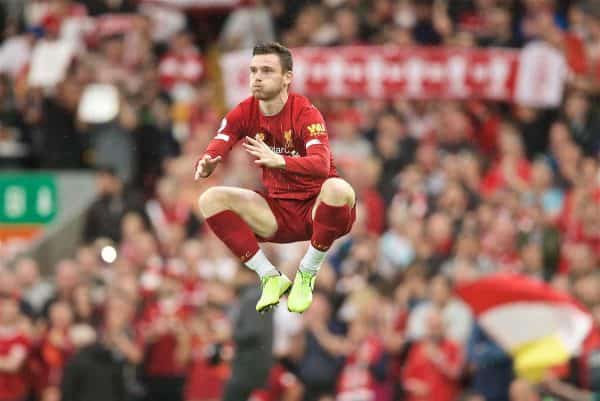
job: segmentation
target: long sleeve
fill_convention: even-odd
[[[286,165],[285,168],[288,172],[304,175],[325,178],[328,176],[330,169],[330,160],[331,158],[329,149],[325,146],[310,146],[307,150],[307,155],[303,157],[296,157],[284,156]]]
[[[301,157],[296,157],[284,156],[286,164],[285,169],[292,173],[321,178],[327,178],[330,172],[332,159],[329,147],[328,137],[325,122],[320,112],[313,105],[305,108],[298,118],[298,122],[300,127],[300,134],[303,140],[306,151],[306,155]]]
[[[224,134],[217,134],[210,142],[206,149],[204,153],[209,155],[213,158],[220,155],[223,159],[227,156],[233,147],[236,141],[237,143],[237,138]]]
[[[235,144],[245,133],[244,124],[244,120],[248,118],[247,113],[241,103],[229,112],[222,120],[216,135],[212,139],[206,149],[204,155],[208,154],[212,157],[220,156],[224,158],[227,156]]]

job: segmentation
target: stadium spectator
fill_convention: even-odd
[[[74,350],[69,335],[70,330],[73,324],[73,311],[71,307],[68,303],[59,301],[51,305],[49,312],[49,325],[42,337],[40,347],[41,360],[44,369],[37,385],[40,386],[41,394],[41,398],[48,400],[60,395],[60,386],[65,367]]]
[[[114,358],[121,366],[124,382],[124,388],[126,400],[139,400],[145,395],[143,386],[140,380],[140,372],[138,368],[143,360],[144,345],[141,333],[135,327],[135,318],[136,310],[134,301],[128,298],[127,293],[118,290],[112,290],[107,298],[104,314],[104,320],[100,334],[102,340],[105,345],[112,353]]]
[[[260,297],[260,291],[255,280],[255,273],[248,269],[240,268],[236,276],[239,295],[239,299],[236,307],[232,330],[232,338],[235,345],[235,353],[231,365],[231,376],[225,387],[223,395],[223,401],[233,401],[248,398],[254,389],[263,387],[266,383],[273,363],[273,358],[271,352],[273,345],[273,314],[268,314],[256,317],[255,305]]]
[[[408,321],[407,334],[411,339],[418,340],[426,336],[426,333],[431,330],[429,321],[431,313],[438,310],[442,313],[444,324],[444,334],[449,339],[461,345],[467,341],[471,327],[472,321],[471,313],[463,303],[452,296],[452,288],[449,279],[441,275],[437,275],[431,280],[429,288],[429,297],[430,301],[416,306],[411,313]]]
[[[34,259],[28,258],[22,258],[15,265],[15,273],[18,286],[22,293],[22,300],[28,304],[33,312],[37,315],[41,312],[44,305],[53,294],[53,288],[51,284],[42,277],[37,263]]]
[[[160,283],[156,295],[156,299],[148,303],[144,311],[139,325],[139,329],[143,337],[143,342],[146,346],[144,364],[144,380],[149,400],[159,400],[163,399],[182,400],[185,381],[186,367],[180,349],[185,345],[185,341],[188,335],[186,325],[189,320],[191,312],[190,307],[183,302],[182,285],[174,276],[166,274],[159,278]]]
[[[187,377],[185,389],[185,401],[217,401],[223,393],[223,389],[230,372],[228,363],[231,356],[231,327],[225,315],[214,305],[207,305],[202,311],[191,318],[190,322],[189,335],[187,339],[186,347],[183,347],[182,358],[188,359],[190,372]]]
[[[122,369],[120,365],[111,352],[97,337],[95,330],[90,325],[74,325],[69,332],[70,340],[77,350],[65,368],[61,386],[62,400],[69,401],[97,400],[114,401],[120,401],[125,399],[125,394]]]
[[[80,280],[78,273],[78,267],[75,261],[71,259],[65,259],[58,262],[55,267],[55,286],[53,296],[47,300],[42,309],[42,313],[44,317],[48,317],[50,308],[55,302],[62,301],[68,303],[74,302],[75,292]]]
[[[431,308],[427,315],[426,332],[423,338],[412,345],[403,370],[403,381],[404,387],[408,394],[407,400],[426,400],[431,399],[442,400],[454,400],[460,392],[460,386],[459,381],[462,369],[463,360],[461,347],[456,343],[446,337],[443,319],[440,311]]]
[[[492,401],[508,400],[508,390],[513,379],[513,365],[511,357],[495,342],[486,333],[476,322],[473,326],[467,345],[467,367],[471,375],[472,381],[471,388],[474,393],[482,396],[485,400]]]
[[[90,242],[98,238],[107,238],[119,243],[121,239],[121,221],[125,214],[130,211],[137,211],[143,213],[142,199],[137,194],[135,190],[129,190],[121,179],[116,175],[114,170],[109,168],[105,168],[98,171],[97,182],[98,198],[91,206],[88,212],[83,235],[86,242]]]
[[[163,89],[171,92],[176,99],[186,95],[182,91],[188,91],[201,81],[205,74],[205,68],[202,56],[194,45],[191,33],[186,31],[182,31],[175,35],[171,40],[170,50],[161,60],[158,67],[160,72],[160,79]]]
[[[323,295],[317,292],[314,297],[312,306],[303,317],[306,327],[305,337],[299,341],[303,346],[302,356],[296,361],[296,374],[305,387],[305,399],[312,400],[318,400],[324,397],[335,395],[336,378],[340,371],[343,360],[340,356],[339,342],[337,338],[332,337],[330,326],[332,322],[332,314],[330,301]]]
[[[220,42],[224,50],[243,49],[253,48],[256,44],[268,42],[274,40],[274,29],[272,19],[266,6],[264,0],[258,0],[253,3],[237,9],[229,15],[221,32]]]
[[[26,368],[26,362],[32,346],[27,327],[26,317],[19,310],[19,304],[18,300],[14,295],[3,292],[0,295],[0,380],[4,383],[0,388],[0,399],[8,401],[15,400],[22,400],[26,399],[30,390],[30,385]]]

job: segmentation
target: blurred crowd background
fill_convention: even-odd
[[[111,400],[220,401],[228,380],[253,389],[252,401],[453,401],[532,401],[545,399],[556,384],[552,378],[536,385],[514,377],[511,359],[478,325],[468,308],[452,294],[455,284],[495,272],[515,272],[541,280],[575,297],[591,311],[595,322],[579,356],[557,375],[579,389],[600,392],[600,113],[600,5],[592,1],[510,0],[421,0],[245,0],[229,8],[180,9],[155,2],[124,0],[5,0],[0,3],[0,167],[28,169],[92,169],[97,171],[98,197],[88,212],[79,249],[52,267],[25,257],[0,267],[0,401]],[[209,179],[193,182],[194,163],[216,131],[225,109],[218,59],[223,52],[245,48],[270,39],[291,47],[385,44],[405,46],[520,47],[532,40],[544,40],[565,54],[570,72],[562,103],[557,109],[536,109],[515,104],[477,100],[311,99],[324,114],[339,172],[355,187],[358,197],[358,219],[351,233],[336,242],[319,274],[314,303],[303,316],[288,313],[283,303],[273,314],[257,316],[249,299],[259,283],[204,225],[195,203],[202,191],[217,184],[257,188],[260,174],[238,148]],[[291,277],[307,244],[263,245],[272,262]],[[101,89],[90,95],[89,84],[111,84],[116,93]]]

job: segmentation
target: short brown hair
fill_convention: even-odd
[[[260,44],[256,45],[253,49],[253,56],[255,55],[276,54],[279,58],[283,73],[293,70],[293,61],[291,52],[288,48],[276,42],[267,42],[269,43]]]

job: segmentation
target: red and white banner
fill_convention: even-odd
[[[591,315],[568,294],[562,293],[545,283],[525,276],[513,274],[498,274],[485,277],[474,282],[461,285],[456,289],[457,294],[470,306],[480,325],[506,351],[514,357],[515,370],[521,376],[534,380],[541,379],[546,369],[565,363],[572,356],[577,353],[592,325]]]
[[[514,101],[518,92],[520,100],[529,105],[539,107],[555,106],[560,101],[564,79],[564,58],[548,46],[537,44],[535,56],[524,57],[532,52],[527,48],[520,50],[494,49],[463,49],[436,47],[421,47],[407,48],[380,46],[368,46],[301,48],[293,49],[294,63],[293,91],[309,96],[322,96],[344,98],[375,98],[450,99],[479,98],[506,101]],[[249,95],[248,84],[248,67],[251,54],[249,50],[223,54],[221,64],[228,106],[232,107]],[[535,88],[535,93],[522,94],[529,88]],[[517,90],[517,85],[521,85],[525,89]],[[555,74],[550,80],[548,74]]]

